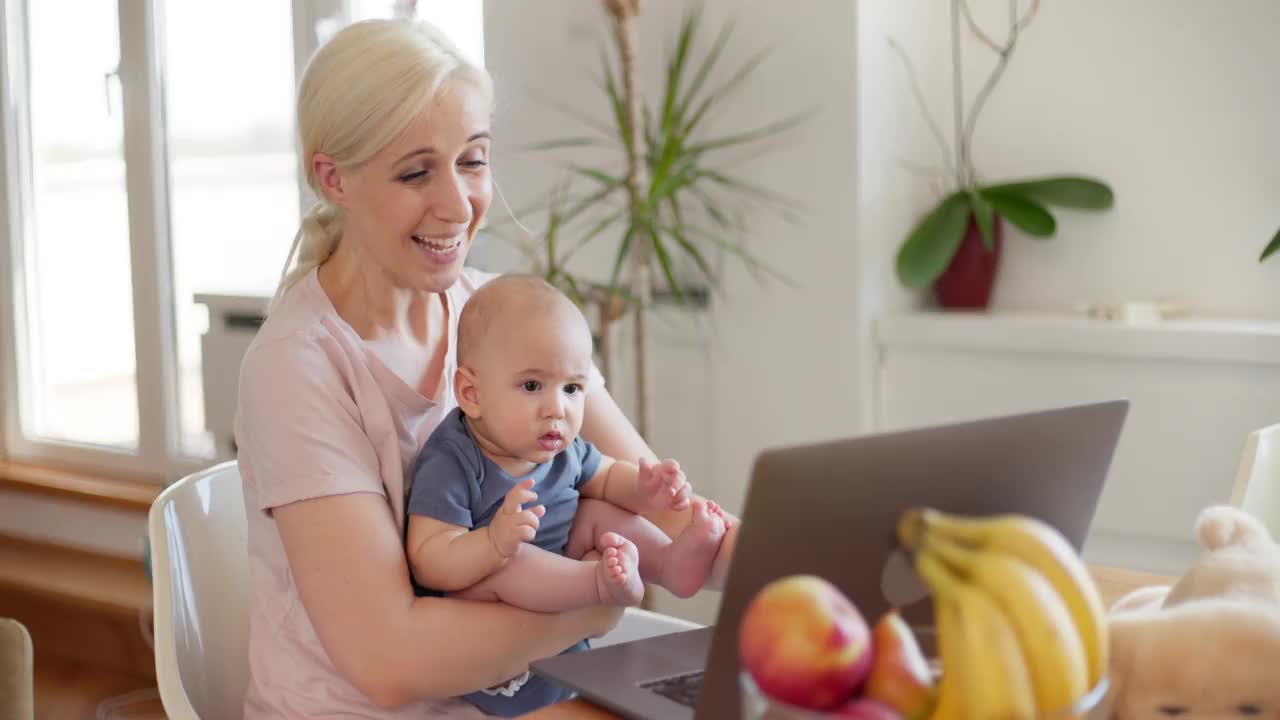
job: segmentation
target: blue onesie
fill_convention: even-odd
[[[414,464],[406,509],[409,515],[422,515],[471,529],[487,526],[501,507],[507,492],[519,482],[531,477],[535,481],[532,490],[546,509],[533,542],[539,548],[559,554],[564,552],[577,508],[580,488],[595,475],[602,457],[595,447],[578,436],[568,448],[522,477],[513,478],[482,453],[466,425],[460,408],[455,408],[440,424],[425,443]],[[520,715],[573,696],[567,689],[534,675],[511,697],[478,692],[467,695],[467,699],[487,713],[507,717]],[[417,595],[437,595],[442,594],[422,587],[414,580]],[[584,640],[565,652],[572,652],[587,648]]]

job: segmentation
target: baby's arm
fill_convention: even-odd
[[[691,489],[678,463],[672,459],[655,464],[641,458],[638,464],[603,457],[593,477],[579,488],[581,495],[588,498],[603,500],[637,514],[661,510],[686,510],[689,506]]]
[[[530,489],[533,482],[531,478],[515,486],[506,495],[503,505],[489,526],[473,530],[423,515],[411,515],[409,519],[408,546],[410,563],[415,576],[421,585],[448,592],[458,591],[472,586],[494,573],[516,554],[521,545],[533,539],[545,509],[541,505],[527,509],[521,509],[524,504],[534,501],[537,496]]]

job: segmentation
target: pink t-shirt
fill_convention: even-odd
[[[430,401],[386,367],[335,310],[313,270],[284,294],[254,339],[242,362],[235,432],[248,516],[248,542],[254,589],[249,646],[250,681],[245,703],[245,718],[473,718],[485,715],[457,699],[413,704],[393,711],[381,709],[343,678],[328,657],[301,603],[271,509],[297,501],[339,494],[366,492],[384,496],[398,524],[403,523],[407,473],[421,445],[454,405],[453,383],[457,318],[464,301],[492,275],[467,268],[446,294],[450,331],[440,403]]]

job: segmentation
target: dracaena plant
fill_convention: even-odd
[[[1275,235],[1264,249],[1259,258],[1259,262],[1265,260],[1280,249],[1280,230],[1277,230]]]
[[[694,49],[702,29],[700,7],[683,17],[675,43],[666,60],[663,89],[655,104],[644,100],[637,90],[635,16],[639,11],[639,0],[602,0],[611,18],[617,62],[603,52],[599,88],[610,122],[583,122],[595,133],[538,143],[533,150],[550,151],[589,147],[614,151],[612,164],[569,166],[569,180],[559,182],[545,205],[547,228],[540,239],[525,238],[525,250],[537,271],[580,302],[598,303],[596,339],[607,342],[608,324],[627,311],[632,311],[637,395],[637,426],[643,435],[648,425],[646,315],[655,289],[665,289],[678,302],[684,302],[690,284],[717,290],[719,278],[712,260],[721,252],[742,262],[755,275],[787,279],[757,259],[746,247],[745,208],[767,209],[795,222],[799,218],[794,202],[726,171],[727,153],[759,150],[759,144],[799,124],[804,114],[769,121],[743,132],[718,135],[709,128],[717,110],[740,90],[769,54],[766,48],[735,67],[723,68],[722,56],[732,34],[732,23],[724,24],[701,56]],[[569,269],[570,260],[587,244],[612,241],[612,269],[607,281],[587,281]],[[608,378],[611,364],[606,347],[600,349],[603,371]],[[586,184],[588,190],[577,196],[570,188]],[[582,121],[583,112],[569,112]]]
[[[1004,43],[992,39],[974,19],[967,0],[950,1],[953,85],[954,152],[925,104],[913,64],[899,45],[890,43],[905,65],[916,101],[940,149],[943,161],[940,174],[946,187],[940,202],[912,229],[898,251],[896,272],[902,285],[915,288],[931,285],[946,269],[961,244],[972,219],[988,252],[994,248],[994,224],[996,215],[1033,238],[1047,238],[1055,235],[1057,223],[1050,207],[1100,211],[1113,206],[1113,192],[1102,180],[1069,174],[993,183],[978,175],[972,152],[974,131],[982,109],[1004,73],[1022,33],[1036,16],[1040,0],[1032,0],[1024,11],[1016,0],[1009,1],[1009,31]],[[982,45],[997,54],[995,66],[967,110],[961,88],[962,69],[960,47],[962,26],[966,26]]]

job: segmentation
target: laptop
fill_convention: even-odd
[[[1128,401],[1124,399],[765,451],[755,459],[738,540],[714,626],[543,659],[532,664],[533,671],[578,692],[582,697],[633,720],[741,717],[736,629],[747,604],[767,582],[787,574],[819,574],[843,590],[871,624],[890,607],[898,607],[931,652],[931,608],[926,589],[893,539],[895,522],[904,510],[922,505],[972,516],[1014,512],[1036,517],[1058,528],[1079,551],[1089,528],[1127,414]]]

